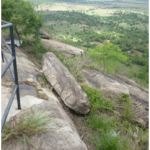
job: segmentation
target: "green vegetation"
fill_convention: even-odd
[[[95,69],[103,72],[107,72],[115,76],[118,74],[125,76],[134,80],[147,88],[149,83],[148,76],[148,62],[149,58],[148,45],[148,28],[147,1],[139,1],[135,0],[129,1],[107,1],[99,0],[95,1],[91,0],[72,0],[65,4],[62,2],[68,2],[68,0],[58,0],[54,2],[53,0],[36,0],[38,1],[28,0],[34,3],[36,12],[33,11],[33,6],[26,1],[16,0],[12,0],[8,2],[8,0],[2,0],[2,18],[13,23],[17,35],[30,35],[29,39],[21,37],[23,41],[23,46],[32,57],[36,57],[40,64],[42,64],[42,58],[45,53],[49,51],[54,52],[63,64],[80,84],[84,84],[84,77],[81,70],[85,67]],[[148,149],[148,130],[133,121],[135,117],[134,108],[132,102],[127,94],[122,94],[119,99],[111,99],[105,98],[103,94],[100,90],[84,85],[81,86],[89,98],[92,108],[90,113],[84,117],[86,124],[94,134],[89,140],[92,146],[93,144],[96,150],[102,149],[105,150],[144,150]],[[77,56],[70,59],[66,57],[60,52],[54,51],[50,48],[45,48],[40,39],[38,31],[41,28],[60,39],[65,43],[85,50],[85,55],[82,57]],[[3,141],[13,138],[24,138],[25,143],[28,142],[35,147],[29,140],[28,135],[32,134],[32,135],[45,129],[46,128],[34,128],[34,130],[30,129],[30,134],[19,134],[25,132],[19,129],[24,129],[28,130],[29,126],[26,123],[31,121],[33,117],[25,122],[23,117],[16,126],[15,131],[11,132],[12,131],[8,125],[5,125]],[[61,11],[50,10],[49,8],[54,8],[57,7],[66,8]],[[81,8],[87,4],[93,5],[91,7],[85,10]],[[42,74],[42,81],[47,82],[46,78]],[[12,12],[7,20],[7,13],[11,11]],[[43,13],[44,23],[43,25],[41,13]],[[79,9],[73,9],[77,6],[81,7]],[[28,7],[30,11],[26,12]],[[15,13],[17,9],[19,13]]]
[[[49,85],[49,83],[44,75],[44,73],[42,73],[42,75],[41,80],[45,83]]]
[[[132,103],[130,99],[128,94],[122,94],[120,100],[123,104],[123,111],[121,115],[121,118],[128,121],[132,122],[132,120],[134,117],[133,113],[132,115],[133,108]]]
[[[29,118],[29,113],[24,113],[19,120],[19,121],[15,122],[17,121],[14,122],[14,126],[9,125],[5,123],[4,130],[3,128],[2,135],[2,142],[9,140],[15,139],[19,139],[19,140],[23,138],[25,147],[25,150],[26,150],[26,144],[28,143],[30,144],[37,150],[36,146],[30,141],[29,137],[35,135],[35,134],[43,131],[47,129],[45,126],[47,124],[51,121],[53,120],[51,119],[46,115],[44,110],[38,112],[37,113],[32,115]]]
[[[90,143],[94,145],[96,150],[102,149],[107,150],[130,150],[135,149],[139,150],[143,149],[147,149],[148,145],[148,133],[147,129],[143,129],[134,124],[133,119],[134,115],[132,112],[133,108],[132,103],[127,94],[122,94],[118,100],[112,101],[114,100],[109,100],[103,97],[103,95],[101,91],[91,87],[85,86],[81,86],[86,93],[90,101],[92,108],[91,112],[86,117],[86,121],[88,126],[94,130],[95,132],[94,136],[89,139]],[[114,113],[114,111],[119,111],[121,115],[119,116]],[[120,110],[118,106],[123,105],[123,110]],[[141,142],[136,143],[137,140]],[[122,103],[120,105],[118,101]]]
[[[125,56],[121,53],[121,49],[117,46],[116,46],[111,43],[105,42],[105,44],[104,45],[100,47],[100,46],[95,49],[97,50],[94,50],[90,51],[90,58],[95,61],[100,63],[103,64],[104,70],[106,70],[106,72],[112,73],[110,72],[115,71],[115,67],[119,61],[120,62],[126,64],[127,62],[127,57]]]
[[[82,86],[82,88],[86,93],[90,101],[90,103],[92,107],[92,112],[96,112],[94,111],[98,109],[102,111],[103,110],[108,110],[112,111],[113,109],[114,102],[110,100],[104,99],[102,95],[102,91],[101,93],[99,90],[85,86]]]
[[[113,74],[117,73],[121,73],[120,69],[117,68],[120,66],[120,68],[125,68],[123,69],[128,71],[123,73],[124,75],[147,87],[148,85],[148,61],[149,57],[147,45],[148,45],[148,30],[147,26],[148,22],[148,17],[147,15],[130,12],[116,11],[112,16],[104,17],[105,16],[88,15],[85,13],[74,11],[64,11],[54,12],[50,12],[45,14],[45,20],[48,24],[46,26],[56,34],[60,38],[66,43],[85,50],[90,51],[91,55],[89,56],[95,56],[99,59],[97,55],[98,53],[101,58],[101,62],[105,65],[103,65],[105,71]],[[102,46],[106,41],[114,44],[113,47],[118,49],[119,46],[120,51],[115,53],[114,49],[111,54],[107,52],[105,46]],[[113,65],[111,62],[117,57],[124,62],[113,61]],[[132,67],[136,65],[140,66],[138,70],[134,70]],[[102,58],[100,51],[105,52],[105,57]],[[100,50],[98,52],[97,44],[101,46]],[[106,62],[108,64],[106,70],[105,67]],[[141,24],[143,24],[143,28],[141,30]],[[141,56],[139,56],[138,52],[141,52]],[[122,26],[123,23],[128,26]],[[121,50],[123,55],[119,54]],[[97,58],[91,58],[95,61]],[[73,28],[77,25],[76,29]],[[110,54],[109,56],[106,54]],[[78,30],[78,32],[75,31]],[[104,57],[104,52],[103,55]]]
[[[23,45],[27,50],[28,53],[33,57],[35,57],[36,56],[40,64],[42,64],[42,58],[45,53],[49,51],[46,47],[45,49],[45,47],[42,43],[40,39],[39,38],[38,45],[36,48],[35,39],[31,38],[26,39],[28,38],[21,38],[22,42],[23,40]],[[38,49],[38,53],[35,52],[37,52],[36,49]]]

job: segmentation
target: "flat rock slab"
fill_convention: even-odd
[[[38,82],[39,78],[40,77],[42,76],[41,72],[38,69],[28,58],[21,50],[16,47],[15,49],[16,51],[16,59],[17,63],[18,79],[20,85],[22,83],[27,80],[25,79],[32,78],[36,81]],[[3,77],[2,80],[2,84],[5,83],[14,83],[13,80],[13,79],[9,70],[9,68]],[[4,52],[6,56],[8,61],[11,59],[11,54],[7,51],[9,50],[5,50]],[[6,63],[6,61],[1,63],[1,70],[5,67]],[[11,67],[13,71],[13,63],[11,66]]]
[[[84,69],[83,72],[83,74],[85,78],[89,85],[90,85],[98,89],[100,89],[110,94],[112,94],[112,93],[118,96],[122,93],[124,93],[129,94],[129,90],[128,90],[127,86],[124,85],[112,79],[107,76],[106,76],[102,73],[95,70],[88,69]]]
[[[62,43],[57,41],[51,40],[42,39],[42,44],[43,42],[44,46],[48,47],[52,47],[54,49],[58,51],[65,52],[71,55],[80,55],[80,56],[84,55],[84,50],[71,46],[67,44]]]
[[[119,98],[119,97],[121,93],[125,93],[128,94],[133,101],[134,112],[133,112],[135,116],[134,121],[142,125],[147,127],[149,122],[147,118],[148,118],[148,98],[148,94],[137,87],[132,85],[128,84],[121,80],[106,73],[104,73],[91,69],[83,69],[82,71],[88,85],[98,89],[102,90],[105,95],[110,96],[115,99]]]
[[[29,112],[29,116],[38,112],[38,111],[45,110],[45,112],[49,117],[53,119],[52,121],[47,124],[48,129],[40,133],[36,134],[29,138],[34,145],[35,145],[38,150],[87,150],[85,143],[81,140],[74,124],[72,121],[63,109],[60,103],[53,93],[49,90],[49,100],[47,101],[28,95],[21,97],[21,104],[22,110],[17,110],[17,104],[16,100],[13,101],[12,106],[10,110],[9,115],[7,119],[7,124],[12,124],[12,121],[18,121],[21,116],[26,112]],[[23,138],[21,141],[20,138],[18,142],[18,140],[7,141],[2,144],[2,149],[5,150],[22,150],[24,149],[24,145]],[[8,102],[7,94],[3,92],[3,96],[2,96],[4,103]],[[7,93],[9,93],[10,88],[4,88],[3,86],[3,90]],[[34,150],[34,149],[29,143],[29,148],[30,150]]]
[[[149,98],[149,94],[143,91],[137,87],[132,85],[127,85],[127,86],[129,90],[130,96],[132,100],[138,101],[143,104],[146,108],[149,108],[148,104],[149,106],[149,100],[148,102]]]
[[[133,81],[123,76],[119,75],[117,77],[121,80],[129,85],[134,86],[147,93],[149,93],[149,90],[145,88]]]
[[[58,59],[52,52],[47,52],[43,57],[42,63],[42,67],[44,74],[48,81],[53,87],[57,93],[61,98],[67,106],[76,112],[82,114],[87,114],[90,110],[90,103],[85,93],[74,78],[70,73],[67,68],[63,66],[63,65]]]
[[[47,39],[51,39],[52,38],[48,33],[41,30],[39,32],[41,36],[41,38]]]
[[[134,100],[138,101],[144,106],[147,108],[148,108],[149,100],[148,102],[149,94],[145,91],[141,90],[140,88],[136,86],[136,84],[133,85],[129,84],[123,80],[121,80],[108,74],[99,72],[99,71],[94,70],[90,69],[84,69],[83,72],[83,74],[88,84],[98,89],[99,89],[103,90],[109,94],[115,94],[119,96],[122,93],[128,94],[132,100]]]

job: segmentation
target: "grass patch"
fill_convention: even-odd
[[[102,149],[105,150],[123,150],[123,143],[120,143],[120,136],[118,135],[113,135],[113,134],[112,132],[108,132],[105,134],[98,134],[98,138],[97,139],[94,143],[99,143],[97,144],[96,145],[96,150]]]
[[[108,99],[104,98],[102,93],[101,91],[91,87],[85,86],[87,85],[82,85],[82,89],[84,90],[88,97],[90,101],[92,108],[91,112],[87,115],[85,119],[87,124],[91,129],[94,134],[93,136],[89,138],[89,142],[93,145],[94,145],[96,150],[131,150],[135,149],[138,150],[143,150],[147,148],[148,144],[148,130],[144,128],[141,128],[132,121],[134,117],[133,111],[133,107],[132,102],[127,94],[122,94],[119,99],[113,101]],[[119,111],[120,115],[117,115],[113,112],[118,111]]]
[[[106,118],[103,116],[98,116],[94,114],[95,115],[91,114],[93,115],[88,116],[86,121],[89,126],[97,130],[102,134],[106,133],[106,132],[111,130],[111,128],[107,121],[106,122]]]
[[[111,111],[113,110],[113,106],[116,104],[111,100],[110,100],[103,98],[103,96],[102,92],[101,92],[98,90],[94,88],[82,85],[83,86],[81,86],[83,90],[84,90],[87,95],[89,100],[90,100],[90,103],[92,107],[92,111],[98,110],[97,109],[101,111],[105,110],[109,110]]]
[[[94,144],[96,148],[94,149],[99,150],[99,149],[106,150],[130,150],[129,145],[130,142],[132,142],[132,139],[129,138],[131,137],[123,136],[119,132],[115,130],[117,129],[113,128],[112,123],[114,120],[112,119],[113,117],[111,119],[107,119],[109,118],[105,116],[98,116],[94,114],[93,114],[89,116],[88,115],[86,122],[87,120],[87,126],[88,124],[91,128],[95,129],[95,136],[94,136],[89,139],[92,145],[93,144]]]
[[[119,100],[120,101],[123,103],[123,110],[121,116],[121,118],[130,122],[132,122],[132,121],[134,117],[133,112],[132,114],[133,109],[133,105],[132,104],[131,99],[130,99],[128,94],[123,94],[123,92]]]
[[[8,140],[18,139],[22,139],[23,137],[25,148],[25,150],[26,150],[26,143],[28,143],[32,145],[35,149],[37,149],[34,144],[30,141],[29,137],[30,137],[36,134],[37,133],[41,132],[47,129],[45,126],[50,122],[53,120],[48,117],[48,116],[44,114],[45,111],[44,110],[37,112],[38,113],[31,115],[29,118],[29,113],[25,113],[23,114],[18,122],[14,122],[14,125],[9,125],[5,123],[4,130],[3,128],[2,135],[2,142],[4,142]]]

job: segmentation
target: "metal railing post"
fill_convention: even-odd
[[[2,51],[1,54],[2,60],[4,63],[4,57]]]
[[[13,26],[10,27],[10,32],[11,44],[12,52],[12,56],[15,57],[14,61],[13,62],[14,73],[15,79],[15,83],[18,87],[17,86],[16,96],[17,94],[17,99],[18,109],[21,109],[20,98],[19,90],[18,79],[17,69],[16,60],[15,47],[14,42],[13,30]]]

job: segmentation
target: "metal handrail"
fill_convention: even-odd
[[[4,29],[9,27],[10,29],[11,46],[11,50],[10,48],[6,42],[3,38],[4,37],[0,37],[2,38],[2,42],[3,42],[10,53],[12,57],[8,63],[8,61],[4,53],[4,51],[1,47],[1,53],[2,61],[3,63],[5,58],[6,63],[5,67],[2,69],[1,74],[1,78],[2,78],[8,69],[9,69],[12,76],[14,80],[15,84],[13,91],[7,106],[5,110],[4,114],[1,121],[1,131],[2,131],[4,126],[10,109],[14,98],[15,94],[17,95],[17,101],[18,109],[21,109],[20,98],[19,89],[18,80],[17,67],[16,60],[15,47],[14,43],[13,28],[13,24],[2,20],[0,21],[2,22],[1,29]],[[13,63],[14,74],[12,71],[10,66]]]

